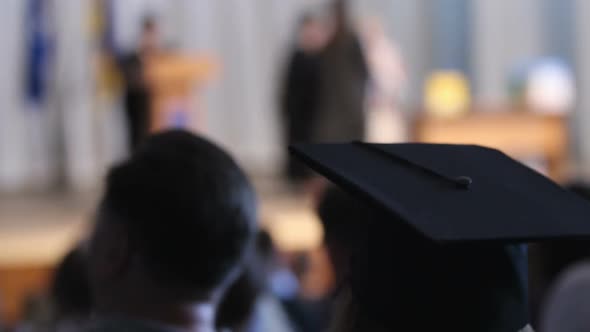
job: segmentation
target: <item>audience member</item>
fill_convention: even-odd
[[[16,327],[15,332],[75,332],[82,331],[88,328],[92,309],[92,301],[88,276],[88,261],[85,247],[83,243],[69,251],[58,265],[55,270],[48,294],[31,295],[27,300],[25,308],[25,319]]]
[[[340,293],[333,331],[465,331],[498,332],[529,330],[526,242],[550,239],[569,239],[590,235],[590,226],[587,221],[590,205],[549,180],[496,150],[473,146],[425,144],[379,144],[356,143],[296,145],[291,151],[312,168],[333,182],[363,204],[353,227],[347,232],[354,240],[348,244],[348,265],[344,292]],[[568,218],[562,218],[554,211],[568,211]],[[454,174],[469,174],[459,178]],[[335,208],[348,209],[347,205]]]
[[[531,313],[532,323],[535,328],[539,323],[542,305],[546,300],[546,295],[548,290],[557,280],[565,270],[574,265],[585,260],[590,259],[590,240],[586,239],[570,239],[566,240],[551,241],[535,244],[529,246],[529,268],[530,272],[529,274]],[[565,186],[565,188],[575,193],[586,200],[590,200],[590,189],[587,185],[580,183],[575,183]]]
[[[355,227],[358,221],[363,217],[362,212],[364,212],[359,202],[338,188],[330,186],[323,193],[317,207],[317,212],[324,229],[324,243],[335,277],[335,286],[321,299],[307,300],[295,298],[284,301],[287,310],[300,331],[323,331],[329,326],[337,297],[338,290],[347,280],[349,273],[349,261],[355,237],[359,235]]]
[[[243,171],[223,150],[204,139],[177,129],[150,137],[129,160],[111,170],[107,178],[104,196],[98,209],[96,226],[90,240],[89,257],[91,287],[96,310],[96,319],[92,331],[186,331],[209,332],[215,329],[216,307],[224,293],[240,274],[245,260],[251,253],[257,228],[256,204],[255,193]]]
[[[88,257],[84,246],[80,245],[69,252],[64,258],[58,266],[56,270],[50,292],[50,297],[53,304],[54,327],[56,332],[69,332],[80,331],[87,327],[92,309],[92,300],[88,275]]]
[[[336,281],[338,285],[345,281],[349,274],[349,262],[352,250],[355,246],[355,239],[359,239],[359,232],[363,230],[358,225],[358,221],[363,219],[366,215],[366,211],[364,206],[361,202],[335,186],[329,186],[323,195],[318,208],[318,214],[324,230],[324,243],[336,277]]]
[[[14,329],[15,332],[55,332],[54,324],[55,322],[53,312],[53,305],[48,294],[32,293],[26,297],[23,309],[23,316],[21,320]]]
[[[586,332],[590,330],[590,263],[586,261],[569,268],[563,274],[558,280],[547,298],[541,321],[541,332]]]

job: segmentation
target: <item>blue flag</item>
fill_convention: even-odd
[[[47,92],[47,79],[51,48],[51,42],[48,15],[48,1],[44,0],[29,0],[28,3],[26,22],[26,41],[27,45],[26,56],[26,88],[25,86],[26,97],[28,101],[37,105],[42,103],[46,96]]]

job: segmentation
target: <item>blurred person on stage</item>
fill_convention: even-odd
[[[531,245],[529,248],[530,271],[529,284],[530,282],[531,311],[532,321],[536,327],[542,320],[541,314],[543,305],[546,301],[548,292],[570,267],[590,259],[590,240],[586,239],[570,239],[566,241],[552,241]],[[565,188],[586,200],[590,200],[590,188],[587,184],[581,183],[572,183],[565,186]]]
[[[250,182],[242,170],[228,154],[207,140],[184,131],[174,130],[155,135],[147,139],[131,158],[111,170],[106,181],[106,188],[97,213],[97,221],[89,243],[90,284],[95,305],[95,317],[90,330],[96,332],[125,331],[186,331],[207,332],[214,331],[217,306],[225,292],[240,274],[247,258],[251,255],[257,228],[256,197]]]
[[[317,118],[319,90],[319,55],[326,42],[326,29],[323,23],[311,14],[306,14],[301,19],[297,30],[296,43],[294,49],[290,55],[285,73],[281,100],[283,125],[285,134],[285,143],[290,144],[300,142],[307,142],[311,140],[312,129]],[[296,183],[310,176],[306,168],[288,154],[285,173],[291,182]]]
[[[141,142],[144,140],[149,130],[151,100],[148,82],[145,72],[146,63],[160,48],[160,42],[159,29],[157,23],[153,17],[148,17],[144,19],[138,49],[134,52],[123,56],[120,60],[120,65],[125,84],[124,103],[128,126],[129,140],[130,146],[132,151],[136,150]]]
[[[310,300],[299,299],[295,298],[285,302],[295,321],[299,323],[300,331],[323,331],[327,329],[330,323],[339,291],[349,276],[349,258],[351,254],[351,250],[354,246],[354,239],[359,233],[355,226],[358,221],[365,217],[365,211],[360,202],[351,197],[343,191],[333,186],[328,186],[319,200],[316,212],[324,229],[323,245],[328,255],[328,260],[334,275],[335,279],[331,287],[321,298]]]
[[[19,324],[15,330],[17,332],[74,332],[81,331],[88,327],[92,308],[92,301],[90,291],[88,275],[87,254],[83,242],[69,251],[57,266],[47,295],[31,296],[28,300],[25,320]]]
[[[359,201],[340,189],[334,186],[329,186],[323,194],[317,209],[317,213],[324,229],[324,239],[323,243],[326,250],[336,278],[335,282],[334,293],[337,289],[349,276],[349,259],[352,249],[355,245],[355,237],[359,234],[358,221],[363,219],[366,215],[365,207]]]
[[[362,140],[365,135],[365,120],[364,107],[366,87],[369,77],[369,73],[365,57],[363,53],[360,40],[353,28],[348,16],[348,0],[337,0],[332,4],[333,18],[330,38],[320,54],[320,93],[317,119],[314,123],[312,137],[313,142],[331,142],[357,140]]]
[[[540,318],[541,332],[584,332],[590,330],[590,261],[586,260],[572,266],[564,271],[550,291],[545,304],[542,317]]]
[[[587,221],[590,210],[588,203],[548,179],[497,150],[472,145],[410,144],[376,144],[354,142],[335,144],[299,144],[291,147],[292,153],[357,201],[357,213],[348,212],[352,203],[337,203],[332,210],[338,227],[342,227],[337,238],[343,259],[333,260],[343,286],[337,293],[332,331],[484,331],[488,332],[531,331],[529,312],[527,243],[533,242],[577,239],[590,236],[590,226]],[[469,174],[458,177],[453,174]]]
[[[367,100],[366,141],[386,143],[403,142],[407,140],[407,125],[400,108],[407,76],[400,52],[396,44],[388,37],[381,21],[376,17],[370,17],[363,21],[361,32],[361,41],[366,57],[370,75]]]
[[[349,19],[348,0],[335,0],[331,6],[331,26],[328,41],[320,53],[319,78],[320,85],[317,115],[312,126],[311,142],[340,142],[356,140],[364,140],[366,133],[366,115],[364,111],[365,100],[369,75],[369,70],[359,37]],[[312,204],[316,206],[326,183],[319,177],[312,177],[306,184],[306,190],[311,198]]]

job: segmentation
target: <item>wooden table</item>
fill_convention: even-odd
[[[548,175],[557,181],[565,179],[569,156],[569,134],[567,122],[567,117],[560,115],[552,115],[521,111],[488,111],[484,112],[473,112],[464,117],[449,119],[435,117],[424,114],[417,117],[414,121],[412,128],[411,136],[414,141],[432,143],[475,144],[496,148],[517,159],[524,160],[531,158],[541,158],[547,163]]]

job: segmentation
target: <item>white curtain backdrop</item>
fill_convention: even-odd
[[[252,172],[269,173],[277,170],[284,148],[280,145],[276,101],[284,59],[289,49],[297,19],[304,9],[319,6],[326,1],[314,0],[115,0],[115,24],[117,45],[130,51],[136,45],[141,19],[149,13],[158,18],[168,44],[189,51],[203,51],[218,57],[222,65],[221,76],[206,89],[207,110],[207,135],[228,149]],[[44,147],[48,153],[44,162],[53,183],[60,175],[74,190],[96,186],[106,167],[124,154],[123,122],[120,108],[113,104],[97,104],[93,95],[92,47],[87,21],[91,0],[50,0],[55,3],[56,27],[58,38],[55,70],[57,74],[43,127],[48,132]],[[505,97],[505,77],[507,69],[517,60],[542,53],[541,9],[537,0],[473,0],[470,7],[471,36],[469,57],[476,95],[488,101]],[[0,40],[3,50],[0,55],[0,191],[22,190],[31,187],[36,155],[30,140],[31,121],[24,110],[23,89],[24,18],[26,0],[4,0],[0,5]],[[381,16],[390,35],[400,46],[409,74],[410,103],[415,105],[420,100],[424,76],[433,69],[431,11],[434,7],[431,0],[354,0],[357,17],[376,15]],[[590,18],[587,1],[576,0],[576,62],[581,95],[575,135],[579,140],[582,169],[590,169],[590,113],[585,92],[590,84],[590,52],[585,48]]]

